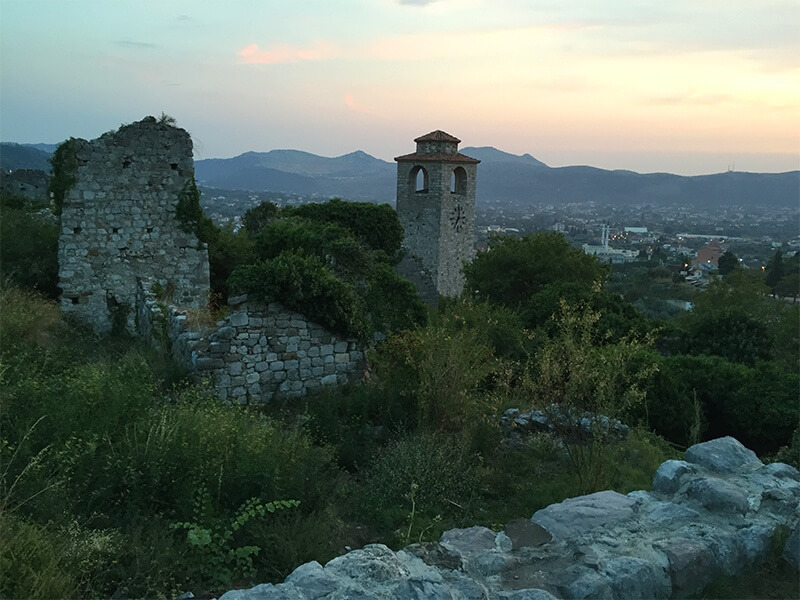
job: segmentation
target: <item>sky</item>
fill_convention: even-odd
[[[414,150],[413,138],[439,128],[462,139],[462,146],[491,146],[516,154],[529,153],[552,167],[583,164],[604,168],[692,175],[727,171],[778,172],[800,169],[800,0],[320,0],[0,0],[0,141],[57,143],[71,136],[89,139],[145,116],[167,113],[192,134],[196,159],[234,156],[244,152],[291,148],[333,157],[360,149],[385,161]]]

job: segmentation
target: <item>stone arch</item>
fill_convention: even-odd
[[[465,195],[467,191],[467,174],[465,169],[459,166],[454,169],[451,175],[451,193],[462,195]]]
[[[429,185],[429,180],[427,170],[420,165],[416,165],[411,169],[409,177],[409,187],[417,193],[428,193]]]

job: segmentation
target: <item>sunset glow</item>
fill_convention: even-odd
[[[507,0],[353,0],[306,2],[86,1],[4,0],[0,7],[2,28],[0,116],[2,141],[55,143],[71,136],[89,138],[149,114],[168,113],[193,134],[198,157],[227,157],[251,150],[294,148],[331,156],[360,149],[385,160],[409,151],[412,138],[436,128],[454,133],[468,146],[490,145],[517,154],[528,152],[549,165],[590,164],[598,167],[694,174],[724,171],[731,164],[744,171],[786,171],[800,168],[800,6],[794,1],[678,0],[666,6],[625,0],[604,3]]]

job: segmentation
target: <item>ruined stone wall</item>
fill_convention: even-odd
[[[209,290],[208,253],[193,234],[182,230],[175,214],[180,194],[193,176],[192,141],[186,131],[149,117],[92,141],[75,140],[77,167],[74,184],[64,199],[59,242],[59,285],[62,289],[60,301],[63,312],[75,315],[99,333],[110,333],[114,327],[134,332],[137,278],[151,278],[168,291],[181,306],[203,306],[207,301]]]
[[[190,311],[157,302],[145,281],[139,287],[137,310],[137,331],[144,339],[168,349],[185,368],[212,377],[219,399],[244,403],[260,403],[304,396],[311,391],[327,386],[342,384],[361,378],[364,371],[364,351],[356,340],[341,338],[303,316],[276,303],[266,305],[248,302],[246,295],[230,298],[230,315],[210,329],[202,330],[190,319]]]

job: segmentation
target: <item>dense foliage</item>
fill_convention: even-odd
[[[45,203],[3,194],[0,198],[0,241],[0,280],[7,280],[25,288],[34,289],[50,298],[56,298],[58,294],[57,281],[58,274],[57,251],[59,230],[57,220]]]
[[[393,258],[399,253],[403,237],[403,231],[396,213],[389,205],[381,204],[347,202],[335,198],[325,203],[315,203],[284,209],[289,216],[294,215],[311,220],[337,224],[349,230],[360,240],[373,249],[384,252],[387,257]]]
[[[474,525],[496,527],[577,493],[611,488],[623,493],[649,487],[655,468],[679,447],[720,435],[733,435],[758,452],[796,458],[798,438],[798,307],[774,298],[762,275],[738,269],[691,297],[695,310],[659,323],[635,307],[642,299],[624,288],[642,282],[667,300],[671,274],[656,269],[607,284],[608,267],[570,248],[560,235],[544,234],[516,239],[497,238],[466,270],[469,294],[442,302],[429,318],[412,286],[393,272],[399,241],[386,208],[338,202],[295,209],[265,208],[252,213],[242,231],[216,227],[195,211],[196,193],[187,187],[189,221],[209,248],[216,292],[245,291],[265,301],[278,300],[346,333],[390,332],[370,351],[365,383],[328,390],[286,406],[246,407],[219,405],[210,389],[189,382],[169,358],[126,338],[102,339],[60,317],[56,304],[38,294],[55,285],[53,229],[45,215],[14,199],[3,204],[3,278],[0,290],[0,388],[0,596],[11,598],[92,597],[174,597],[183,592],[216,595],[228,588],[280,580],[303,561],[326,561],[349,547],[377,541],[394,546],[437,539],[443,530]],[[576,439],[568,430],[536,435],[518,445],[501,443],[497,415],[509,406],[594,414],[592,439]],[[606,434],[601,416],[616,417],[634,427],[623,440]]]
[[[364,203],[350,203],[335,199],[327,203],[275,210],[269,202],[248,211],[246,221],[250,226],[237,235],[247,238],[248,255],[241,254],[225,285],[237,293],[248,293],[261,300],[281,303],[344,335],[364,338],[375,331],[385,333],[412,327],[426,320],[426,310],[414,287],[396,274],[390,263],[398,253],[402,232],[396,213],[387,206]]]
[[[76,154],[77,139],[73,138],[69,138],[57,147],[50,159],[52,170],[52,176],[49,182],[48,191],[53,200],[56,215],[60,215],[65,197],[74,184],[78,164]]]

